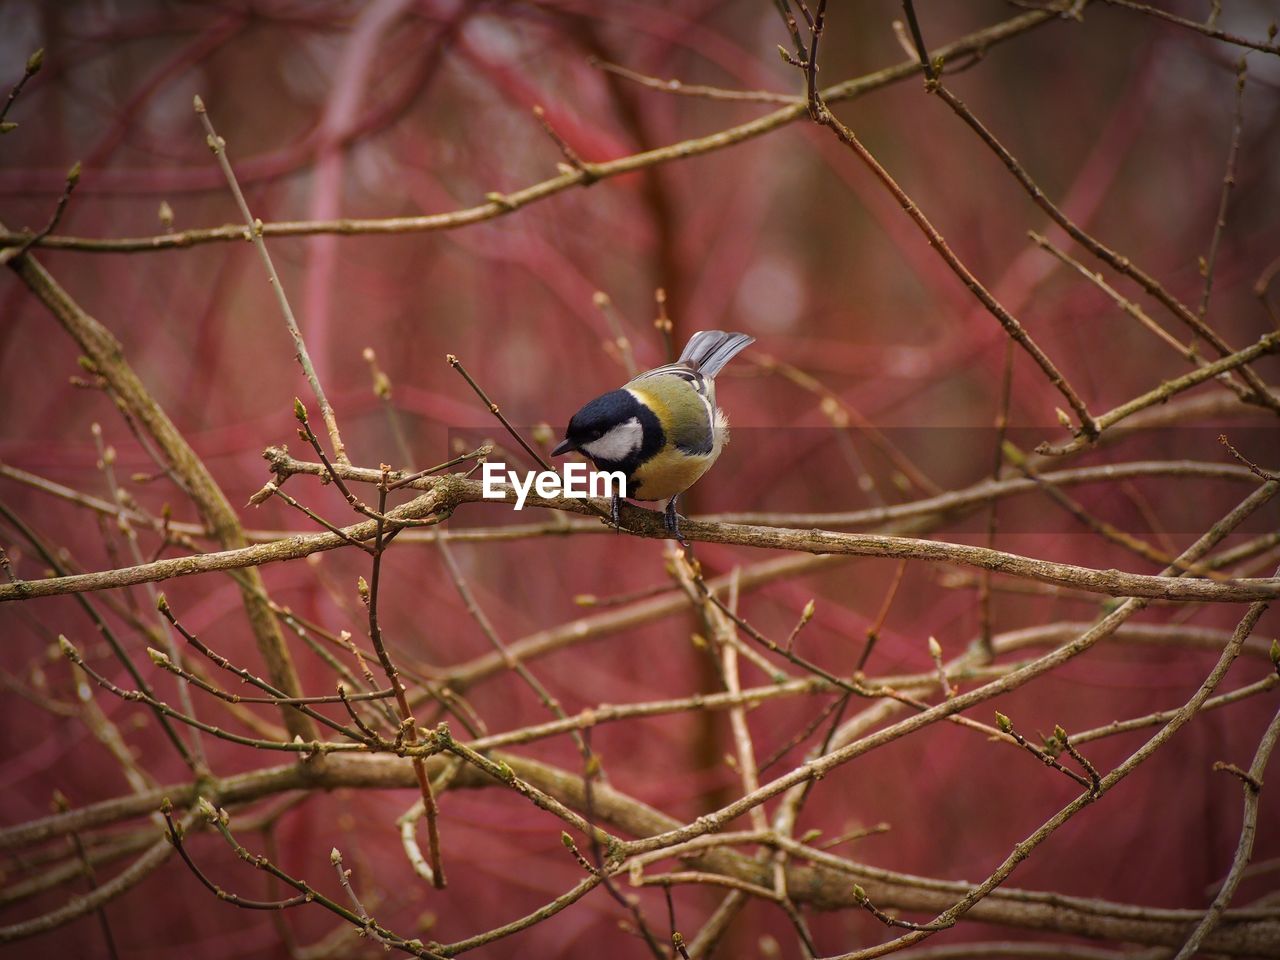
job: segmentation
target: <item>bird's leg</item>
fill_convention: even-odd
[[[664,525],[667,530],[687,551],[690,547],[688,542],[682,535],[679,528],[679,515],[677,511],[678,494],[668,500],[664,513]]]
[[[614,493],[611,499],[611,518],[612,522],[615,527],[615,532],[620,533],[622,529],[620,518],[620,511],[621,497]]]

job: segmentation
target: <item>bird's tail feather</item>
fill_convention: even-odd
[[[686,345],[679,359],[683,363],[687,363],[706,377],[713,378],[739,352],[754,341],[754,337],[741,333],[712,330],[695,332]]]

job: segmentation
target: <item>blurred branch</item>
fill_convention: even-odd
[[[168,839],[163,837],[154,842],[125,870],[99,885],[90,893],[73,898],[64,905],[37,917],[0,928],[0,944],[26,939],[59,928],[96,910],[132,889],[161,867],[172,851]],[[191,815],[185,815],[181,822],[185,827],[192,821]]]
[[[585,186],[587,178],[581,170],[573,170],[517,191],[496,197],[483,204],[447,213],[413,217],[372,218],[264,223],[258,232],[262,237],[325,234],[351,235],[408,233],[454,229],[494,219],[574,187]],[[778,129],[806,116],[805,103],[797,103],[748,122],[708,135],[610,161],[592,164],[595,179],[607,179],[656,165],[720,150]],[[244,227],[239,224],[141,237],[110,239],[51,236],[41,239],[40,247],[74,249],[90,252],[139,252],[190,247],[206,243],[244,240]],[[989,48],[1058,18],[1057,10],[1029,11],[961,38],[939,49],[937,54],[952,57]],[[828,103],[850,100],[912,76],[920,70],[918,63],[908,61],[837,84],[822,92]],[[0,247],[21,245],[26,239],[22,234],[4,233],[0,224]]]
[[[1073,268],[1115,302],[1122,311],[1131,316],[1163,342],[1189,362],[1202,366],[1207,363],[1194,348],[1177,340],[1153,319],[1136,303],[1126,298],[1107,283],[1100,272],[1090,270],[1080,262],[1055,245],[1044,236],[1032,230],[1027,232],[1032,241],[1065,264]]]

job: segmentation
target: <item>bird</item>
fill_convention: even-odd
[[[640,373],[621,387],[590,400],[571,417],[563,440],[551,451],[554,457],[577,451],[588,457],[599,471],[620,471],[626,476],[625,497],[644,501],[663,501],[664,526],[680,543],[686,543],[679,530],[678,497],[712,467],[728,440],[728,420],[716,403],[714,378],[723,367],[756,338],[743,333],[710,330],[693,333],[677,361]],[[612,521],[620,531],[620,495],[612,496]]]

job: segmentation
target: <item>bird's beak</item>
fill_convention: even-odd
[[[567,438],[566,438],[552,450],[552,456],[559,456],[569,452],[576,448],[573,442]]]

